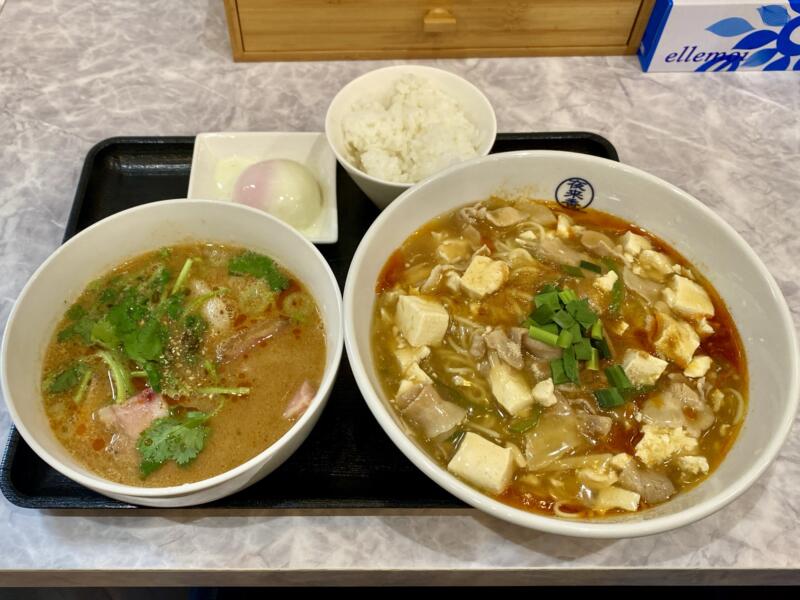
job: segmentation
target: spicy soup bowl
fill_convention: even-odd
[[[176,507],[206,503],[231,494],[259,480],[283,463],[303,442],[319,418],[331,390],[342,354],[341,296],[337,282],[326,261],[315,247],[287,225],[261,211],[240,205],[202,200],[169,200],[136,207],[106,218],[76,235],[56,250],[34,273],[22,291],[9,318],[0,355],[3,393],[13,421],[27,443],[49,465],[71,479],[101,494],[130,503],[158,507]],[[172,487],[149,488],[118,484],[94,474],[70,454],[54,436],[45,413],[40,388],[43,354],[64,311],[90,282],[129,258],[166,246],[194,241],[228,243],[269,255],[299,278],[316,300],[324,324],[327,344],[325,368],[319,389],[307,410],[280,439],[250,460],[222,474],[200,481]]]
[[[742,494],[764,471],[777,454],[790,429],[798,404],[798,344],[787,304],[770,273],[743,239],[710,209],[685,192],[645,172],[609,160],[577,154],[549,151],[527,151],[492,155],[451,167],[405,192],[379,216],[363,238],[352,261],[344,292],[345,343],[356,381],[372,413],[399,449],[432,480],[465,502],[500,519],[541,531],[574,536],[605,538],[642,536],[674,529],[712,514]],[[588,205],[640,225],[666,241],[693,263],[714,285],[729,308],[745,344],[752,402],[737,441],[720,466],[703,483],[663,504],[640,513],[592,520],[562,519],[524,511],[495,500],[458,479],[433,460],[409,436],[390,407],[379,380],[371,348],[371,326],[378,275],[389,256],[413,232],[437,215],[487,198],[492,195],[557,200],[564,204]]]

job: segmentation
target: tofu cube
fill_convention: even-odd
[[[677,458],[676,461],[678,468],[685,473],[692,475],[701,475],[709,473],[709,465],[707,459],[702,456],[683,456]]]
[[[594,508],[601,510],[620,509],[633,512],[638,510],[640,499],[640,494],[614,486],[611,486],[600,490],[595,500]]]
[[[510,414],[514,416],[521,414],[531,407],[534,401],[531,391],[522,374],[505,363],[500,362],[490,368],[489,379],[492,393],[503,408]]]
[[[459,292],[461,288],[461,279],[457,272],[453,271],[447,271],[444,276],[445,280],[445,286],[451,291],[455,293]]]
[[[667,276],[673,273],[673,263],[665,254],[652,250],[643,250],[639,255],[638,260],[639,264],[643,270],[645,275],[652,279],[659,281],[664,281]]]
[[[437,302],[420,297],[404,295],[398,299],[396,311],[396,321],[403,336],[409,344],[416,347],[436,345],[441,343],[449,325],[449,315],[446,309]]]
[[[532,394],[534,401],[544,407],[549,407],[554,405],[557,401],[557,397],[555,396],[554,385],[551,377],[537,383],[532,390]]]
[[[560,214],[557,217],[557,222],[556,235],[561,238],[568,239],[572,234],[573,221],[566,215]]]
[[[648,385],[654,385],[668,365],[667,361],[658,358],[640,350],[628,349],[623,357],[622,364],[624,372],[633,385],[637,386]]]
[[[466,291],[468,295],[474,298],[482,298],[499,290],[509,277],[509,268],[507,264],[501,261],[497,261],[485,256],[474,256],[470,264],[464,273],[461,278],[461,287]]]
[[[712,408],[714,412],[719,412],[722,406],[722,404],[725,398],[724,394],[720,389],[715,389],[709,394],[709,398],[711,401]]]
[[[646,466],[651,467],[658,465],[678,455],[697,450],[698,444],[697,439],[689,436],[683,427],[670,428],[652,424],[646,424],[641,428],[644,435],[635,448],[635,454]]]
[[[404,374],[406,379],[407,379],[413,383],[426,384],[432,383],[432,379],[428,375],[419,365],[418,363],[412,363],[409,368],[407,368]]]
[[[406,347],[397,349],[395,352],[400,368],[401,372],[405,373],[413,363],[418,363],[430,355],[430,348],[426,346],[419,347]]]
[[[508,487],[514,474],[515,462],[512,450],[495,444],[472,432],[468,432],[462,440],[456,453],[448,464],[448,471],[472,484],[495,494],[500,494]]]
[[[715,333],[715,331],[706,318],[703,318],[695,324],[695,328],[697,332],[700,336],[704,338],[711,335]]]
[[[437,249],[437,256],[444,262],[450,264],[459,262],[466,259],[470,256],[471,250],[469,243],[465,240],[455,239],[450,239],[442,242]]]
[[[711,358],[707,356],[696,356],[691,360],[686,368],[683,372],[685,376],[693,378],[699,378],[705,376],[711,366],[712,362]]]
[[[669,307],[678,314],[689,319],[696,320],[713,316],[715,311],[713,304],[707,292],[698,283],[679,275],[673,275],[669,287],[663,290],[664,297]]]
[[[523,266],[535,264],[536,262],[528,251],[523,248],[516,248],[509,253],[509,262],[511,266]]]
[[[606,274],[602,276],[595,279],[593,283],[594,287],[606,292],[611,292],[615,283],[618,279],[618,276],[616,272],[610,269]]]
[[[658,352],[683,368],[687,367],[700,344],[699,336],[689,324],[683,321],[679,321],[667,314],[659,312],[656,316],[658,327],[658,336],[655,341],[655,347]]]
[[[610,463],[612,467],[621,471],[623,470],[634,460],[632,456],[626,453],[618,453],[612,457]]]
[[[621,237],[620,241],[623,247],[624,252],[635,257],[639,255],[644,250],[652,249],[651,241],[644,237],[631,232],[627,232]]]

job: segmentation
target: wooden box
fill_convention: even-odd
[[[233,56],[236,61],[283,60],[374,59],[438,57],[622,54],[635,53],[655,0],[291,0],[225,0]]]

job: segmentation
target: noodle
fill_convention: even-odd
[[[469,422],[464,425],[468,429],[472,429],[479,432],[496,439],[501,439],[501,435],[493,430],[483,426],[479,425],[474,422]]]
[[[468,351],[464,348],[458,345],[451,337],[447,337],[446,340],[447,344],[453,348],[457,353],[464,355],[468,355]]]
[[[734,396],[737,400],[737,406],[735,415],[732,422],[735,425],[739,423],[743,419],[745,410],[745,402],[743,397],[741,393],[736,390],[732,388],[726,388],[722,391],[729,393]]]
[[[581,514],[580,512],[571,512],[562,510],[562,506],[568,505],[568,503],[564,501],[557,501],[553,506],[553,512],[558,516],[564,518],[570,518],[572,519],[576,518],[580,518]]]

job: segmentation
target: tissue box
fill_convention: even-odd
[[[733,71],[794,71],[800,73],[800,1],[765,3],[739,0],[657,0],[639,48],[638,55],[644,71],[683,71],[706,72]]]

